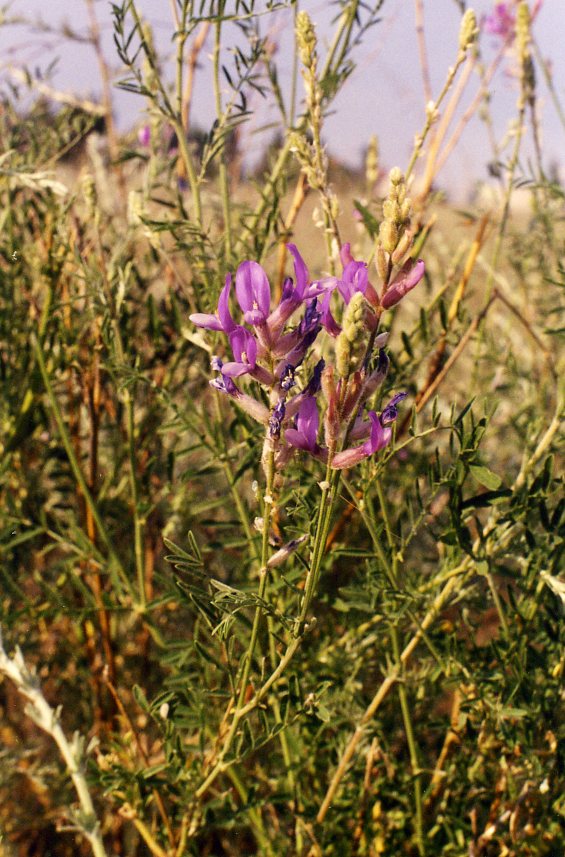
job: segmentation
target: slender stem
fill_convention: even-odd
[[[422,75],[422,80],[424,91],[424,96],[427,104],[432,98],[432,91],[431,82],[425,37],[424,22],[424,13],[423,0],[415,0],[415,20],[419,58]]]
[[[354,731],[340,759],[317,815],[317,823],[323,822],[332,804],[333,799],[359,743],[364,736],[366,728],[382,703],[399,679],[399,668],[396,664],[386,677],[375,694]],[[469,562],[461,565],[448,580],[428,611],[418,629],[399,655],[399,662],[402,666],[407,663],[417,646],[425,631],[431,625],[441,609],[448,600],[462,573],[468,570]]]
[[[565,130],[565,113],[560,101],[553,83],[553,79],[551,73],[549,65],[543,57],[536,41],[532,36],[532,45],[536,59],[542,71],[545,82],[550,94],[552,101],[560,122]]]
[[[324,554],[334,502],[337,495],[337,489],[340,477],[340,471],[332,469],[329,462],[332,458],[329,456],[325,478],[321,485],[322,494],[319,504],[315,538],[312,550],[312,556],[310,566],[307,574],[299,619],[299,634],[304,634],[308,613],[317,585],[321,563]]]
[[[139,506],[140,496],[137,473],[135,416],[134,399],[128,385],[123,387],[122,396],[126,412],[126,427],[129,467],[129,475],[134,531],[134,551],[136,570],[138,597],[138,606],[141,611],[145,610],[147,600],[146,594],[144,539],[144,522],[139,513]],[[114,345],[119,366],[125,364],[125,352],[118,320],[114,320]]]
[[[449,70],[447,78],[441,91],[437,99],[427,111],[427,118],[423,130],[417,137],[413,152],[406,171],[406,180],[408,181],[417,160],[421,153],[424,143],[436,117],[438,109],[449,90],[459,68],[466,59],[466,51],[460,51],[457,57],[455,64]]]
[[[225,136],[221,146],[219,170],[219,180],[223,211],[224,223],[224,239],[226,262],[227,266],[231,265],[232,253],[232,236],[231,211],[225,148]],[[222,116],[222,102],[220,84],[221,23],[225,3],[222,1],[215,27],[215,37],[213,57],[213,79],[217,120],[220,121]]]
[[[326,476],[330,476],[322,484],[322,497],[319,510],[310,567],[308,572],[298,625],[299,631],[296,637],[289,644],[285,653],[269,677],[248,703],[243,704],[254,650],[257,638],[260,610],[258,606],[255,616],[249,648],[245,656],[239,698],[233,716],[232,722],[219,757],[215,765],[194,794],[197,799],[202,796],[220,773],[228,768],[230,764],[225,762],[225,757],[232,743],[241,720],[257,706],[283,673],[299,647],[307,627],[306,618],[314,593],[328,532],[332,509],[340,476],[340,471],[331,471],[328,465]],[[271,504],[266,503],[264,516],[262,562],[259,597],[263,597],[266,584],[268,540],[268,532],[271,514]],[[270,496],[269,485],[274,477],[274,469],[268,463],[267,496]],[[269,472],[272,468],[273,472],[269,481]]]
[[[165,87],[162,82],[156,66],[153,50],[145,36],[141,19],[135,3],[131,3],[129,7],[135,22],[143,51],[152,70],[160,95],[163,100],[164,111],[177,136],[179,150],[185,166],[191,190],[195,221],[198,229],[202,231],[202,208],[200,188],[193,159],[189,148],[182,122],[182,115],[172,105]]]
[[[514,179],[519,157],[523,134],[526,105],[526,99],[522,96],[520,100],[514,146],[508,170],[507,186],[502,214],[500,223],[491,260],[491,266],[485,289],[487,300],[491,298],[494,287],[494,273],[497,267],[510,211],[510,204],[513,191]]]
[[[416,815],[416,838],[419,855],[425,855],[423,827],[423,808],[421,775],[418,750],[415,737],[405,681],[406,677],[405,666],[401,661],[398,629],[392,620],[390,627],[390,635],[394,659],[399,673],[398,692],[404,724],[414,782],[414,791]],[[377,480],[377,491],[388,544],[390,549],[392,562],[391,573],[392,579],[398,587],[398,556],[381,481]]]
[[[101,517],[94,499],[89,489],[84,475],[75,453],[62,413],[52,387],[45,361],[42,346],[36,337],[34,344],[35,354],[45,388],[59,432],[65,450],[72,470],[86,503],[90,510],[101,540],[107,550],[110,561],[110,573],[118,590],[131,592],[131,585],[123,566],[113,547],[112,542]]]

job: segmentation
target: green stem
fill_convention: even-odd
[[[224,223],[224,238],[226,265],[230,266],[232,258],[232,233],[230,199],[225,152],[225,137],[220,151],[219,180],[223,211]],[[219,122],[222,115],[222,103],[220,85],[220,63],[221,41],[221,22],[225,4],[221,2],[218,19],[215,28],[215,39],[213,57],[213,81],[215,98],[216,114]]]
[[[76,480],[98,530],[99,536],[107,551],[110,562],[109,568],[114,584],[119,591],[126,591],[131,594],[131,586],[124,568],[113,547],[112,542],[101,517],[94,499],[89,489],[73,447],[62,413],[52,387],[45,361],[42,346],[39,340],[35,337],[34,344],[34,349],[37,362],[63,445]]]
[[[433,105],[433,109],[427,111],[427,118],[423,130],[417,137],[413,152],[405,174],[406,181],[408,181],[416,162],[422,151],[424,143],[431,128],[435,120],[437,110],[450,89],[458,70],[465,60],[467,55],[466,51],[460,51],[454,66],[449,69],[448,75],[443,88]]]
[[[318,583],[320,570],[330,525],[332,513],[340,477],[340,471],[332,469],[330,465],[331,456],[329,455],[325,478],[321,485],[322,494],[319,505],[315,536],[310,566],[307,574],[298,622],[298,634],[303,635],[309,610]]]
[[[423,806],[421,774],[418,749],[415,737],[405,680],[406,676],[406,670],[401,658],[398,629],[393,620],[390,627],[390,635],[394,658],[398,672],[399,678],[397,686],[409,752],[412,771],[414,779],[414,792],[416,816],[416,838],[419,855],[425,855],[423,820]],[[391,555],[392,565],[390,569],[390,576],[394,586],[398,587],[398,556],[381,481],[377,480],[376,485],[387,541]]]
[[[136,446],[135,413],[134,400],[128,385],[123,388],[122,397],[126,413],[126,428],[129,466],[129,477],[134,533],[134,550],[138,595],[138,608],[143,612],[147,604],[146,591],[144,544],[144,523],[139,513],[140,495],[137,473]],[[125,365],[125,352],[118,319],[114,319],[114,344],[118,365]]]
[[[554,86],[550,70],[539,49],[537,42],[532,37],[532,45],[536,59],[542,71],[545,82],[550,94],[555,109],[561,124],[565,130],[565,113],[562,106]]]
[[[394,658],[398,671],[398,681],[397,686],[409,752],[410,760],[414,782],[414,793],[416,816],[415,822],[417,847],[420,855],[425,855],[423,820],[423,807],[421,773],[419,761],[418,749],[414,733],[409,702],[405,682],[406,666],[402,663],[397,626],[391,625],[390,634]]]
[[[163,101],[164,111],[167,119],[171,124],[177,136],[179,151],[185,165],[190,186],[196,224],[200,232],[202,231],[202,208],[199,184],[193,160],[186,137],[186,132],[182,123],[182,110],[176,110],[171,103],[169,96],[162,82],[151,46],[144,35],[143,24],[135,3],[131,3],[129,7],[135,22],[143,51],[152,72],[161,97]],[[179,62],[183,62],[182,55]]]

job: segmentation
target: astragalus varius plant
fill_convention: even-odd
[[[377,249],[379,286],[372,286],[366,262],[354,260],[348,243],[341,248],[342,274],[313,279],[295,244],[287,246],[294,260],[295,278],[285,278],[277,305],[273,307],[269,279],[259,263],[245,260],[235,274],[235,293],[244,325],[236,323],[230,310],[231,274],[227,276],[215,314],[193,314],[190,321],[202,328],[226,334],[233,360],[213,356],[211,364],[217,376],[209,383],[265,428],[261,462],[265,480],[259,491],[263,513],[255,521],[263,532],[256,606],[248,644],[233,682],[234,697],[226,713],[228,727],[204,772],[200,795],[237,760],[231,750],[244,718],[261,704],[268,691],[277,694],[277,686],[303,638],[316,620],[311,612],[339,484],[339,474],[389,446],[399,403],[407,394],[399,391],[378,411],[368,408],[386,378],[389,362],[385,348],[387,333],[378,333],[381,316],[415,287],[424,275],[424,261],[405,258],[413,242],[408,228],[410,208],[401,171],[396,169],[391,172],[391,185]],[[272,538],[273,523],[280,522],[278,499],[290,458],[298,451],[307,453],[320,463],[318,508],[311,531],[285,541],[284,533]],[[300,548],[306,548],[306,569],[301,589],[280,614],[280,584],[289,558]],[[260,679],[261,686],[248,694],[262,622],[267,635],[271,668]],[[250,598],[216,581],[219,594],[212,603],[235,616]],[[290,760],[290,744],[280,733],[285,758]],[[276,642],[286,639],[286,651],[279,657]],[[339,322],[335,319],[332,298],[337,298]],[[320,346],[318,336],[329,333],[329,341]],[[272,542],[284,542],[273,553]],[[247,382],[247,392],[235,383]],[[275,586],[269,578],[279,577]]]
[[[557,443],[562,411],[558,292],[565,282],[564,188],[547,178],[535,89],[551,82],[551,67],[536,54],[535,23],[545,3],[495,3],[483,22],[466,9],[443,88],[435,96],[426,64],[425,26],[448,29],[439,10],[464,7],[449,0],[415,2],[419,52],[406,43],[401,62],[419,53],[425,96],[421,124],[407,168],[382,168],[376,136],[368,146],[364,174],[344,170],[329,157],[326,119],[344,82],[356,85],[353,61],[367,34],[387,48],[387,3],[339,0],[324,24],[313,21],[324,3],[120,0],[112,5],[121,85],[145,111],[127,139],[85,141],[79,167],[60,162],[111,102],[84,118],[37,103],[29,115],[6,98],[0,114],[0,329],[0,721],[0,857],[115,855],[126,857],[380,857],[552,857],[563,852],[563,502]],[[441,196],[441,172],[473,110],[495,110],[486,95],[499,63],[511,61],[518,119],[493,151],[491,168],[500,176],[500,206],[462,213]],[[267,101],[278,132],[251,180],[246,158]],[[194,88],[208,85],[216,119],[198,134]],[[384,142],[391,118],[379,108],[382,79],[374,89],[374,128]],[[530,186],[531,207],[515,216],[511,203],[517,181]],[[531,176],[521,146],[533,129],[539,143]],[[80,41],[94,46],[104,69],[95,25]],[[45,79],[21,73],[44,93],[53,93]],[[157,22],[143,15],[159,5]],[[471,85],[477,95],[462,112]]]

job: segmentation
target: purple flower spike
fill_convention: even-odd
[[[244,261],[238,268],[236,275],[236,295],[240,306],[244,314],[245,322],[254,326],[264,324],[269,314],[270,308],[270,285],[266,274],[261,265],[254,261]]]
[[[229,309],[229,297],[231,286],[231,274],[226,275],[225,285],[220,294],[218,302],[218,306],[216,314],[212,314],[196,313],[189,316],[190,320],[197,326],[205,329],[222,331],[229,335],[236,327]]]
[[[391,439],[392,431],[389,427],[383,427],[379,418],[375,412],[372,411],[368,414],[370,422],[370,438],[362,444],[356,447],[347,449],[334,455],[330,465],[335,469],[341,469],[350,468],[364,459],[387,446]]]
[[[319,416],[317,404],[315,397],[311,396],[307,396],[302,400],[296,419],[296,429],[288,428],[285,434],[287,442],[292,446],[316,454],[319,450],[317,439],[319,424]]]
[[[230,333],[230,342],[235,360],[232,362],[224,363],[222,367],[222,375],[232,378],[241,376],[251,372],[256,368],[257,350],[257,342],[250,332],[241,326],[236,326],[234,330]]]
[[[381,300],[381,305],[384,309],[388,309],[396,304],[421,281],[425,272],[425,268],[423,260],[419,259],[413,265],[411,261],[404,265],[391,284]]]

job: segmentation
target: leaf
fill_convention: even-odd
[[[460,504],[460,510],[475,508],[485,508],[495,505],[505,499],[512,496],[512,490],[504,488],[503,489],[481,493],[466,499]]]
[[[475,479],[486,488],[493,491],[499,488],[502,483],[501,478],[486,467],[478,465],[470,465],[470,470]]]
[[[372,238],[377,236],[379,228],[379,224],[377,220],[367,207],[362,204],[358,199],[354,199],[354,205],[356,210],[358,211],[362,218],[363,224]]]

